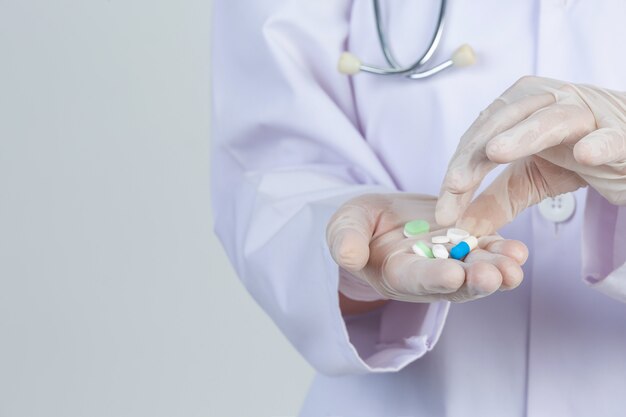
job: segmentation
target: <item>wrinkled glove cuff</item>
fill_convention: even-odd
[[[387,298],[378,293],[370,284],[346,271],[342,268],[339,268],[339,285],[338,283],[339,290],[342,294],[351,299],[357,301],[372,301],[385,300]]]

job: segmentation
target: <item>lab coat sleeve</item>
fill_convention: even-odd
[[[583,233],[583,278],[591,287],[619,301],[626,303],[626,206],[617,206],[610,203],[594,190],[590,188],[587,195],[585,218]]]
[[[302,355],[318,370],[327,374],[346,374],[396,371],[431,350],[438,339],[449,307],[449,303],[411,304],[392,301],[380,310],[363,316],[342,318],[338,303],[338,268],[331,258],[325,242],[325,228],[330,217],[341,204],[353,196],[368,193],[396,191],[393,181],[361,133],[349,78],[336,73],[336,62],[348,35],[350,1],[245,1],[222,0],[214,2],[213,75],[212,201],[216,231],[243,284]]]

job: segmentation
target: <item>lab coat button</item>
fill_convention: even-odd
[[[556,223],[563,222],[569,219],[574,213],[576,205],[575,196],[571,193],[567,193],[551,198],[545,198],[538,206],[539,210],[543,217],[548,220]]]

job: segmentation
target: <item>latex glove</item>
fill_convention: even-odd
[[[437,207],[436,216],[439,225],[449,225],[458,220],[458,225],[478,235],[493,232],[516,217],[524,208],[551,197],[589,185],[614,204],[626,204],[626,94],[585,85],[576,85],[541,77],[523,77],[484,110],[464,135],[448,167]],[[511,163],[501,175],[467,208],[477,188],[488,172],[498,164]]]
[[[368,194],[352,199],[339,208],[329,222],[327,229],[327,241],[333,258],[337,264],[363,283],[367,283],[385,298],[415,302],[429,302],[443,300],[461,302],[483,297],[499,289],[511,289],[519,285],[523,277],[521,266],[528,256],[526,245],[518,241],[504,240],[497,235],[479,239],[479,246],[466,257],[464,262],[452,259],[434,259],[421,257],[413,253],[411,245],[418,240],[425,240],[429,245],[431,236],[445,234],[445,230],[433,230],[436,198],[423,195],[398,193],[394,194]],[[423,219],[431,223],[431,232],[417,238],[406,238],[403,234],[404,223],[415,219]]]

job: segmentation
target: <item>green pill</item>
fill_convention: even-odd
[[[413,237],[421,234],[428,233],[430,229],[429,223],[427,221],[419,219],[421,220],[413,220],[405,224],[404,229],[404,235],[407,237]]]
[[[420,256],[421,256],[429,258],[435,258],[435,257],[431,249],[426,243],[422,241],[417,241],[412,247],[413,252]]]

